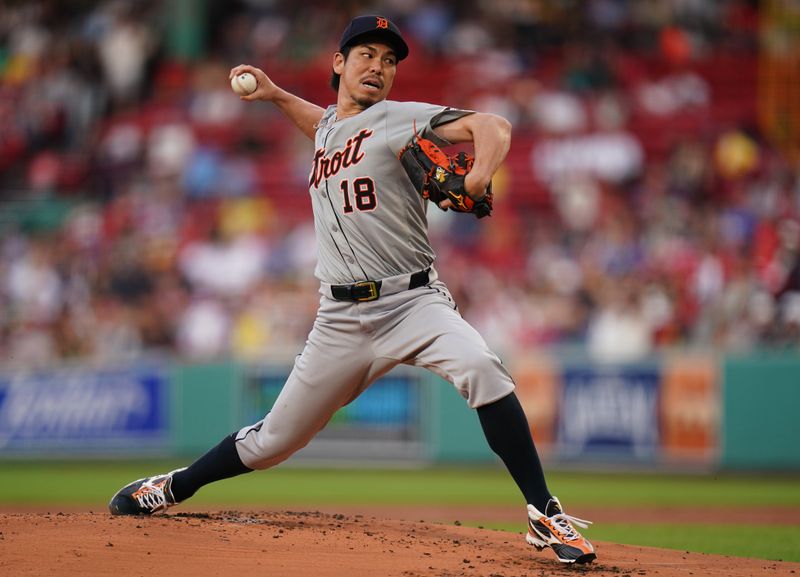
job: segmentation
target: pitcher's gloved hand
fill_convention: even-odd
[[[475,200],[467,194],[464,185],[465,178],[472,168],[475,158],[463,151],[449,157],[432,141],[423,137],[415,131],[414,137],[400,152],[398,156],[412,183],[421,196],[433,202],[442,209],[447,210],[442,204],[458,212],[472,213],[479,218],[491,215],[493,198],[490,182],[481,198]]]

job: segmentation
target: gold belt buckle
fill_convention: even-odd
[[[353,287],[362,287],[366,286],[369,290],[369,294],[364,297],[356,298],[357,301],[362,302],[372,301],[378,299],[379,295],[377,282],[373,281],[362,281],[354,284]]]

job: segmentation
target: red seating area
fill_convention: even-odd
[[[800,320],[793,295],[800,291],[800,171],[790,155],[770,140],[759,124],[760,60],[752,13],[741,2],[718,2],[718,19],[698,23],[677,12],[664,22],[635,22],[632,9],[626,21],[602,30],[584,3],[553,6],[554,19],[526,27],[499,5],[474,22],[451,18],[435,46],[412,11],[399,18],[412,46],[411,56],[400,64],[390,98],[431,102],[505,115],[514,126],[511,150],[495,180],[497,199],[495,215],[480,222],[430,209],[433,243],[440,256],[439,267],[466,317],[500,352],[569,344],[592,349],[599,342],[615,342],[612,329],[636,324],[648,338],[637,355],[670,345],[742,350],[759,346],[798,347]],[[315,40],[323,49],[315,59],[288,59],[301,14],[279,1],[271,14],[252,14],[286,26],[286,37],[266,51],[247,32],[233,43],[227,26],[240,30],[236,12],[208,25],[218,36],[207,40],[206,53],[186,61],[169,52],[165,43],[147,59],[146,74],[134,88],[117,87],[102,63],[101,38],[81,36],[95,25],[113,35],[116,26],[137,24],[143,35],[159,33],[155,21],[134,13],[116,23],[111,2],[72,15],[74,25],[53,34],[69,47],[59,59],[16,51],[34,43],[8,42],[0,68],[0,354],[32,366],[71,357],[109,357],[159,350],[191,356],[246,355],[269,347],[301,347],[316,303],[307,178],[314,146],[268,103],[241,103],[227,85],[230,66],[245,60],[263,68],[280,86],[322,107],[336,100],[328,84],[335,26]],[[222,267],[235,257],[260,259],[230,273],[240,285],[195,273],[207,259]],[[44,25],[20,7],[14,31],[0,15],[0,39],[35,33]],[[704,48],[692,51],[682,44],[672,53],[658,42],[678,24]],[[320,22],[338,22],[327,5],[314,6]],[[536,155],[544,146],[562,155],[549,165]],[[476,52],[469,42],[483,33],[487,45]],[[457,14],[456,2],[443,2],[441,9]],[[607,142],[622,149],[605,158]]]

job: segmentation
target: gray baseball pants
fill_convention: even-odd
[[[305,346],[270,412],[258,423],[241,429],[236,436],[236,447],[243,464],[252,469],[266,469],[278,464],[303,447],[325,426],[337,410],[357,398],[371,383],[400,363],[426,368],[453,384],[473,409],[504,398],[514,390],[514,383],[498,357],[489,348],[481,335],[461,317],[446,286],[437,279],[422,287],[406,291],[408,274],[385,281],[379,300],[364,302],[339,301],[331,298],[328,285],[322,284],[320,305],[316,319]]]

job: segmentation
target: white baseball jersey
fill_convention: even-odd
[[[412,186],[398,158],[399,151],[411,140],[415,129],[442,145],[447,144],[433,134],[432,128],[471,113],[428,104],[382,101],[354,116],[337,121],[334,106],[328,108],[319,123],[309,185],[315,221],[318,249],[316,275],[321,282],[320,306],[310,335],[271,411],[259,422],[238,431],[236,447],[243,464],[253,469],[266,469],[279,463],[307,444],[339,408],[350,402],[378,378],[400,363],[426,368],[452,383],[473,409],[497,401],[514,391],[514,383],[497,356],[490,350],[481,336],[461,317],[446,286],[438,280],[433,264],[435,256],[427,238],[426,202]],[[362,281],[377,281],[367,292]],[[471,215],[453,215],[465,219]],[[360,292],[350,292],[357,285]]]
[[[397,158],[398,152],[411,140],[415,128],[440,144],[448,144],[434,135],[431,129],[471,113],[423,103],[383,101],[352,117],[336,121],[336,106],[331,106],[325,111],[316,134],[315,151],[309,182],[309,188],[312,199],[318,248],[318,262],[315,274],[323,282],[338,284],[370,279],[380,279],[431,267],[435,257],[427,236],[426,203],[412,185]]]

